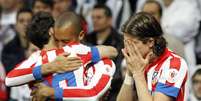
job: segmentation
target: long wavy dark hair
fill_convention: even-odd
[[[144,43],[144,44],[148,42],[150,38],[153,38],[154,40],[153,53],[157,55],[158,56],[162,54],[164,52],[167,45],[167,43],[163,36],[163,32],[161,27],[157,20],[151,15],[147,13],[143,12],[139,12],[141,13],[137,13],[130,17],[122,27],[122,29],[121,27],[122,32],[129,34],[136,37]]]

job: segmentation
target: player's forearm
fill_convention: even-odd
[[[55,73],[54,66],[53,69],[51,63],[48,63],[46,64],[41,65],[41,72],[43,76],[53,73]]]
[[[132,92],[133,88],[132,90],[132,85],[123,84],[119,93],[117,97],[117,101],[133,101],[134,97],[133,99],[133,90]]]
[[[27,68],[22,68],[22,67],[26,61],[23,62],[23,63],[16,67],[7,74],[5,81],[6,86],[15,86],[24,84],[34,80],[34,78],[32,74],[32,72],[33,68],[30,66],[25,67]]]
[[[138,98],[139,101],[153,101],[153,97],[149,94],[146,81],[143,73],[141,73],[132,77],[134,78],[134,79],[137,92]]]
[[[6,77],[5,82],[7,87],[8,86],[15,86],[25,84],[35,80],[41,80],[43,75],[46,75],[50,73],[53,73],[53,69],[49,68],[50,66],[47,64],[39,66],[33,67],[32,66],[28,67],[24,67],[24,69],[19,69],[17,68],[22,68],[23,64],[23,63],[27,62],[26,61],[22,63],[22,65],[17,66],[17,67],[10,71]],[[38,76],[41,75],[40,77]]]
[[[21,64],[16,65],[16,67],[8,73],[5,80],[6,86],[15,86],[24,84],[29,82],[35,80],[33,73],[33,70],[38,58],[39,58],[40,52],[36,52],[34,53],[27,59],[20,63]]]
[[[9,72],[9,73],[6,78],[5,81],[6,86],[11,87],[12,86],[16,86],[24,84],[34,80],[34,78],[32,74],[33,73],[24,74],[20,74],[20,76],[18,75],[15,74],[17,73],[13,73],[16,71],[13,71]],[[20,73],[19,71],[18,73]],[[13,76],[14,75],[16,76]]]
[[[130,75],[127,73],[124,80],[123,84],[119,93],[117,97],[117,101],[134,101],[134,96],[133,85],[133,81],[134,83],[132,76],[128,76]]]
[[[97,47],[100,54],[100,57],[103,58],[107,57],[113,59],[111,58],[115,58],[118,54],[117,49],[111,46],[110,46],[98,45],[100,46],[95,46]]]

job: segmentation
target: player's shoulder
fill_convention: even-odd
[[[69,53],[73,52],[77,54],[89,54],[87,53],[91,51],[91,47],[88,46],[80,43],[79,44],[69,45],[71,46],[67,45],[63,47],[63,48],[65,52],[69,52]]]
[[[165,62],[166,62],[166,66],[168,66],[169,70],[175,70],[179,71],[182,70],[187,71],[188,70],[188,66],[187,63],[184,58],[178,55],[173,52],[171,52],[170,55]]]
[[[170,61],[176,62],[180,62],[181,66],[182,64],[185,65],[183,64],[187,65],[187,64],[186,60],[182,57],[178,55],[177,54],[172,52],[171,55]]]
[[[85,49],[86,47],[86,49],[91,48],[91,47],[80,43],[78,44],[72,45],[69,47],[76,48],[81,48]]]
[[[39,57],[41,52],[40,50],[34,52],[29,56],[29,60],[31,58],[35,59]]]

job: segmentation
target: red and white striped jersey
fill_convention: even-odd
[[[186,82],[187,84],[188,67],[184,59],[183,59],[177,55],[176,55],[172,52],[170,50],[166,49],[164,53],[160,56],[158,60],[151,64],[146,68],[145,73],[148,85],[148,90],[153,96],[154,92],[159,92],[171,97],[175,98],[175,101],[184,101],[186,92],[185,93]]]
[[[55,90],[55,96],[56,100],[68,99],[75,100],[87,100],[91,99],[92,100],[96,100],[109,88],[112,77],[115,71],[115,67],[114,63],[110,60],[108,59],[104,59],[98,62],[96,61],[100,60],[98,56],[97,55],[97,49],[94,53],[93,51],[94,50],[89,47],[78,43],[72,43],[67,45],[61,49],[55,49],[48,51],[40,51],[36,52],[33,54],[25,61],[19,65],[7,75],[6,82],[7,85],[12,86],[18,85],[31,82],[40,78],[39,69],[36,69],[42,64],[44,64],[53,61],[56,57],[58,55],[64,52],[71,53],[71,55],[77,56],[80,57],[83,63],[83,66],[76,70],[74,71],[59,74],[55,73],[42,78],[45,84],[54,88]],[[97,63],[93,65],[88,69],[87,70],[86,65],[92,61],[93,62],[97,62]],[[94,72],[89,72],[92,71]]]

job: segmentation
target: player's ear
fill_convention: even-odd
[[[148,42],[147,43],[151,49],[154,45],[154,39],[153,38],[149,38]]]
[[[79,34],[79,40],[83,40],[83,39],[85,36],[85,32],[82,30]]]
[[[54,33],[54,30],[52,26],[49,30],[49,34],[51,37]]]

